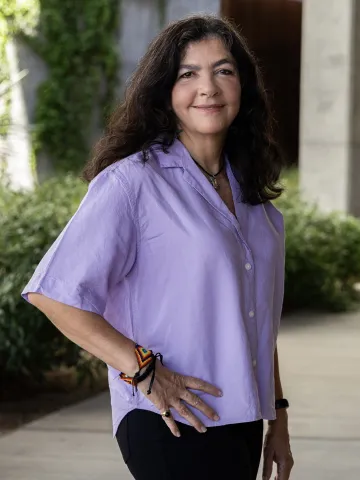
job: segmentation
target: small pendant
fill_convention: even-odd
[[[211,176],[210,179],[210,181],[215,190],[219,190],[219,186],[220,187],[217,181],[216,177]]]

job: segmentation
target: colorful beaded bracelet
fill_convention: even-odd
[[[152,350],[148,350],[141,346],[137,344],[135,346],[135,353],[138,361],[139,369],[137,373],[132,377],[129,376],[123,373],[120,373],[119,378],[129,384],[133,387],[133,397],[137,388],[138,384],[145,380],[152,373],[152,377],[147,394],[149,395],[151,394],[152,388],[155,378],[155,373],[156,361],[158,357],[163,364],[163,359],[162,354],[158,353],[154,355]],[[146,369],[142,374],[141,372],[145,367]]]

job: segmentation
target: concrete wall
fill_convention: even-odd
[[[301,190],[306,199],[317,202],[323,210],[339,210],[360,216],[360,192],[358,187],[360,180],[359,156],[360,126],[360,88],[359,84],[360,66],[360,18],[359,14],[360,0],[310,0],[303,3],[302,65],[301,96],[300,165]]]
[[[172,21],[193,13],[199,12],[208,13],[212,13],[219,14],[221,1],[219,0],[168,0],[167,13],[167,21]]]
[[[160,21],[160,14],[156,0],[122,0],[121,5],[120,20],[120,25],[118,39],[118,48],[121,64],[119,92],[119,96],[121,96],[127,81],[132,73],[135,69],[138,62],[144,54],[149,43],[154,38],[161,28]]]
[[[36,101],[36,92],[39,85],[46,79],[47,73],[46,67],[39,57],[32,52],[27,46],[20,42],[16,41],[8,42],[7,49],[7,55],[9,63],[10,76],[10,80],[14,81],[22,70],[27,70],[28,72],[25,78],[19,82],[14,84],[11,90],[11,95],[10,126],[7,140],[5,161],[6,163],[6,172],[12,185],[15,189],[19,189],[23,188],[28,189],[33,187],[34,183],[33,174],[31,168],[31,131],[34,120]],[[41,171],[47,174],[51,169],[51,163],[45,158],[41,156]]]

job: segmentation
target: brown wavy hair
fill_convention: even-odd
[[[245,40],[229,21],[208,15],[196,15],[175,22],[166,27],[152,42],[129,81],[123,101],[113,113],[103,136],[95,146],[93,156],[84,168],[83,177],[86,181],[90,181],[106,167],[130,155],[141,151],[145,162],[148,158],[150,146],[161,143],[164,153],[177,137],[177,119],[171,108],[171,93],[178,74],[180,62],[189,43],[200,41],[209,37],[216,37],[221,39],[236,61],[242,89],[240,110],[229,129],[225,145],[225,149],[241,188],[243,202],[254,205],[278,198],[283,191],[278,182],[283,164],[283,158],[273,133],[273,117],[259,67]]]

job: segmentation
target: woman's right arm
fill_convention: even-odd
[[[133,341],[124,336],[110,325],[104,318],[97,314],[79,309],[59,302],[41,294],[35,293],[28,293],[28,301],[36,307],[47,316],[52,323],[69,339],[85,350],[114,368],[132,377],[138,370],[138,365],[134,349],[135,345]]]
[[[73,307],[54,300],[44,295],[36,293],[28,293],[28,300],[49,318],[52,323],[69,339],[87,351],[114,368],[132,377],[139,369],[135,353],[135,343],[123,335],[115,329],[100,315]],[[199,390],[214,396],[221,396],[221,392],[214,386],[202,380],[192,377],[181,375],[168,369],[157,361],[155,381],[150,396],[146,393],[150,382],[149,378],[140,383],[138,389],[157,407],[160,412],[173,408],[200,432],[206,431],[205,427],[186,405],[191,405],[213,420],[218,420],[217,413],[189,389]],[[164,419],[174,436],[180,436],[178,427],[172,416]]]

